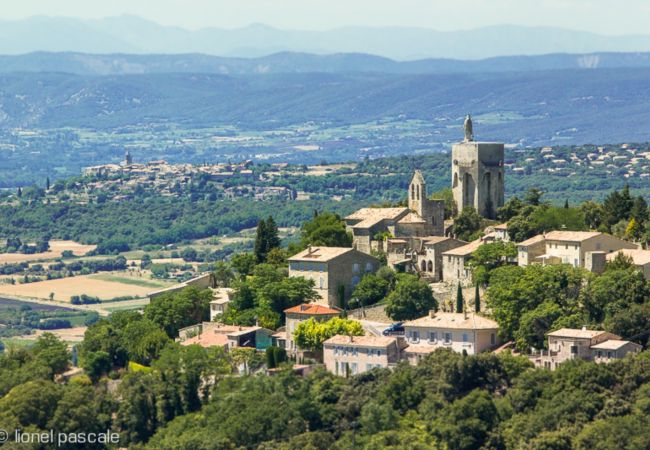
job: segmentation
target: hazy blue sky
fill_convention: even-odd
[[[194,28],[210,26],[232,28],[255,23],[264,23],[282,28],[307,29],[324,29],[350,25],[384,26],[389,25],[414,26],[444,30],[456,30],[497,24],[540,25],[586,30],[606,34],[647,34],[647,23],[650,16],[650,0],[645,0],[1,0],[0,19],[17,19],[38,15],[96,18],[126,14],[138,15],[163,24]]]

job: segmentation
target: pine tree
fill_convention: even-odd
[[[19,197],[19,199],[22,195],[22,191],[21,187],[18,187],[17,192],[17,197]]]
[[[648,212],[648,206],[643,196],[639,196],[635,198],[631,212],[631,217],[635,219],[639,224],[645,224],[648,220],[649,217]]]
[[[475,290],[475,311],[476,313],[480,312],[480,298],[479,285],[480,284],[476,283]]]
[[[456,301],[456,312],[458,313],[462,313],[464,304],[462,289],[460,283],[458,283]]]
[[[564,207],[565,209],[569,209],[569,202],[567,198],[565,201]]]
[[[50,189],[50,180],[49,175],[46,179],[46,191],[49,191]]]

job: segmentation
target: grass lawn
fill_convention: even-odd
[[[2,338],[0,341],[2,342],[5,347],[5,349],[10,346],[23,347],[28,347],[34,344],[34,340],[17,338]]]

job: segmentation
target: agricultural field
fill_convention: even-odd
[[[30,262],[49,260],[61,258],[64,251],[70,251],[76,256],[82,256],[91,251],[95,250],[96,245],[84,245],[73,241],[65,240],[53,240],[49,242],[50,246],[50,250],[46,252],[33,254],[11,253],[4,253],[0,254],[0,264]]]
[[[0,284],[0,295],[4,294],[14,296],[32,298],[49,299],[53,293],[53,301],[69,302],[72,296],[84,294],[93,297],[97,297],[102,300],[109,300],[114,298],[127,296],[138,297],[143,297],[152,291],[170,286],[174,283],[151,279],[149,273],[145,271],[132,272],[128,271],[111,272],[79,276],[21,284]]]

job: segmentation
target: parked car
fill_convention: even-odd
[[[382,334],[385,336],[399,335],[403,335],[405,331],[402,322],[398,322],[392,324],[384,330],[383,330]]]

